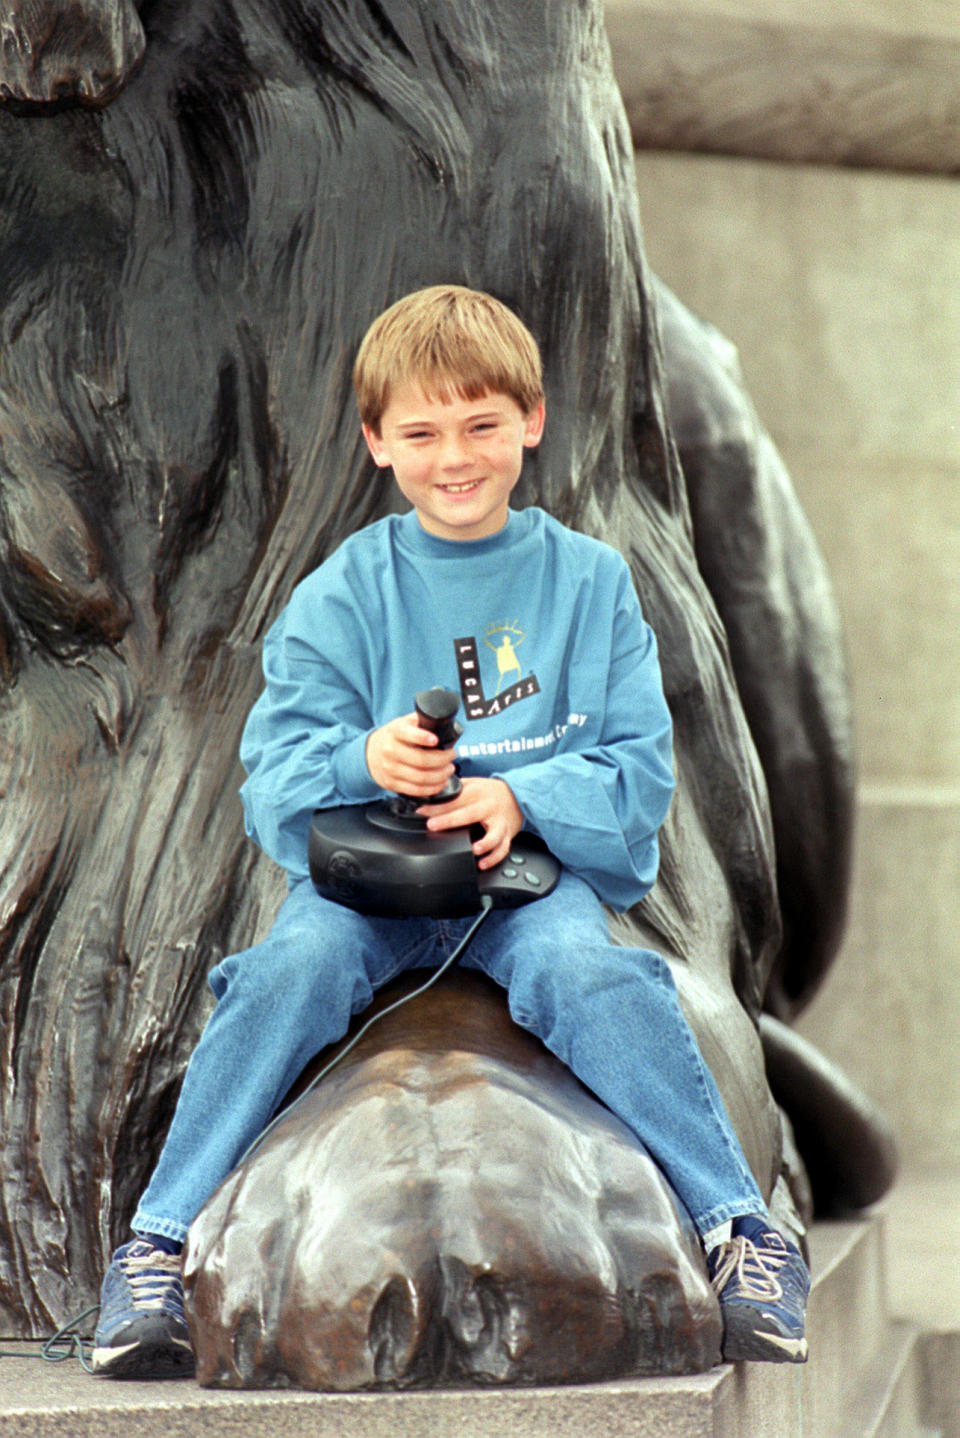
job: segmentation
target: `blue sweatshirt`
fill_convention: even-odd
[[[462,774],[499,777],[509,783],[529,827],[568,869],[586,879],[603,901],[620,910],[640,900],[656,879],[659,858],[657,836],[673,792],[671,723],[662,688],[655,638],[642,615],[624,558],[606,544],[570,530],[536,507],[510,513],[505,528],[484,540],[451,542],[426,533],[414,513],[387,517],[354,534],[297,588],[263,643],[264,691],[249,714],[240,755],[249,776],[241,791],[248,834],[296,880],[307,876],[307,831],[313,809],[360,803],[383,795],[365,767],[365,745],[371,730],[412,709],[415,692],[438,684],[462,693],[465,731],[457,749]]]

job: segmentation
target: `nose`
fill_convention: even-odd
[[[470,458],[466,440],[459,433],[444,437],[441,448],[440,463],[444,471],[452,471],[461,470],[469,464]]]

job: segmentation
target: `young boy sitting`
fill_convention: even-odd
[[[383,519],[354,534],[298,587],[263,644],[266,688],[250,714],[240,750],[249,777],[242,790],[248,833],[289,873],[290,891],[266,939],[220,962],[209,978],[218,1002],[188,1067],[167,1142],[133,1220],[134,1238],[118,1250],[104,1279],[93,1366],[100,1375],[149,1377],[191,1371],[192,1359],[184,1317],[179,1254],[191,1220],[259,1133],[311,1057],[342,1036],[379,987],[405,968],[440,965],[472,921],[368,917],[318,896],[307,872],[307,835],[313,809],[362,803],[394,791],[426,802],[460,766],[463,788],[450,801],[420,805],[431,832],[477,825],[473,851],[481,870],[502,862],[521,827],[537,832],[564,867],[556,890],[525,908],[491,911],[463,959],[505,987],[514,1020],[531,1031],[637,1134],[669,1180],[701,1235],[724,1317],[724,1357],[802,1361],[808,1276],[799,1252],[773,1228],[720,1097],[681,1010],[668,964],[656,953],[612,944],[602,904],[626,910],[651,888],[658,870],[658,837],[673,791],[671,731],[652,630],[644,623],[625,561],[609,546],[567,529],[540,509],[510,510],[525,450],[538,445],[545,423],[540,361],[535,341],[516,316],[490,296],[450,285],[408,295],[375,320],[363,342],[353,371],[364,436],[376,466],[390,468],[412,511]],[[467,726],[458,750],[443,750],[409,711],[414,693],[436,685],[461,690]]]

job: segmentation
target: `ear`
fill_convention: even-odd
[[[361,427],[368,449],[375,464],[382,468],[389,467],[391,462],[381,436],[372,426],[364,423]]]
[[[540,442],[543,432],[545,420],[545,401],[541,401],[524,419],[523,446],[531,448],[536,447]]]

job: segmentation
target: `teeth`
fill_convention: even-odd
[[[480,481],[470,481],[459,484],[449,484],[442,487],[447,491],[453,493],[460,493],[472,488]]]

